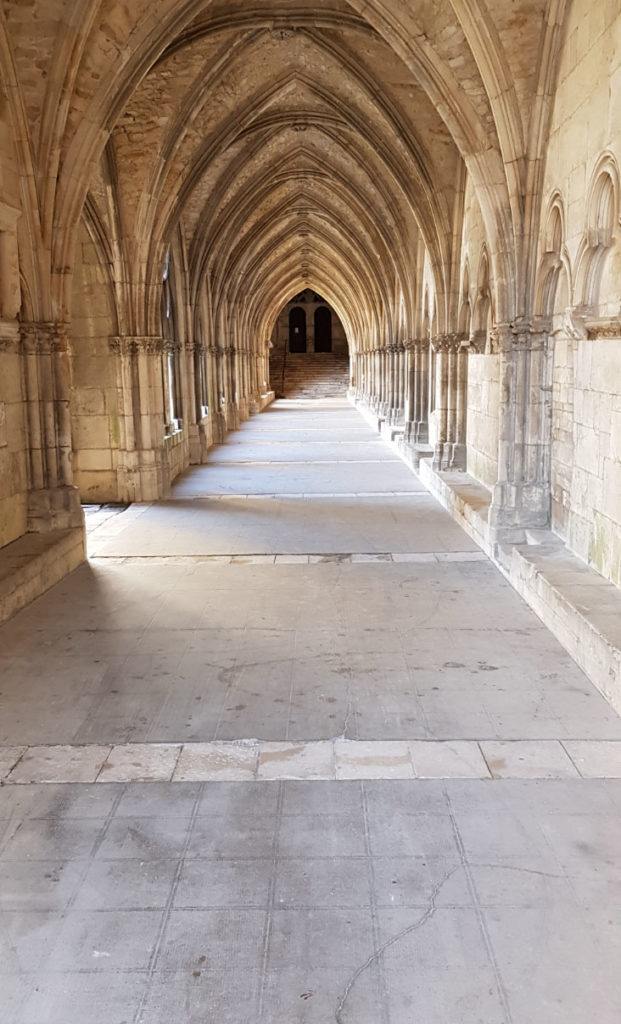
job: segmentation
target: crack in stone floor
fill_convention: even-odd
[[[540,1024],[616,1024],[621,1017],[618,965],[621,946],[621,720],[489,562],[351,407],[300,402],[277,405],[249,422],[214,452],[213,463],[182,475],[168,501],[92,513],[91,561],[0,629],[0,1018],[4,1024],[165,1024],[183,1014],[184,1024],[326,1024]]]

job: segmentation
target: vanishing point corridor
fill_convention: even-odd
[[[213,451],[208,463],[179,477],[168,500],[89,514],[91,560],[0,628],[0,658],[0,1020],[5,1024],[559,1024],[616,1024],[620,1018],[621,721],[501,575],[347,401],[282,401],[250,420]]]

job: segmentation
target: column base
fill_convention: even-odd
[[[465,471],[467,463],[467,450],[464,444],[453,442],[447,442],[441,446],[441,464],[440,469],[443,471]]]
[[[510,540],[514,543],[519,543],[518,538],[523,536],[525,530],[539,530],[549,528],[550,506],[550,498],[549,489],[538,484],[521,484],[517,485],[504,482],[496,484],[492,492],[492,501],[489,514],[490,527],[498,539]]]
[[[167,450],[164,448],[160,450],[145,449],[119,453],[118,480],[119,501],[138,502],[154,501],[165,497],[170,493],[171,483],[171,471]]]
[[[57,488],[41,489],[30,491],[28,499],[27,531],[33,533],[47,533],[53,531],[60,531],[84,527],[84,518],[78,488],[73,486],[66,486]]]

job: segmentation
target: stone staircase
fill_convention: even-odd
[[[321,398],[340,397],[345,395],[349,386],[349,358],[331,353],[311,353],[297,354],[287,353],[283,364],[283,357],[270,359],[270,380],[278,398]]]

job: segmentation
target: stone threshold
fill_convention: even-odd
[[[263,500],[289,500],[294,499],[304,501],[327,498],[369,498],[384,499],[388,497],[393,497],[421,499],[428,499],[427,491],[418,490],[384,491],[364,491],[352,492],[338,491],[324,492],[320,491],[268,492],[240,493],[227,492],[211,493],[204,491],[189,494],[175,493],[172,498],[195,501]]]
[[[473,540],[478,543],[515,589],[568,652],[591,681],[617,712],[621,714],[621,591],[571,552],[551,531],[526,531],[528,543],[496,543],[489,527],[488,516],[491,498],[488,490],[465,473],[441,473],[434,471],[428,462],[421,462],[418,476],[424,484]]]
[[[375,780],[472,779],[494,781],[512,779],[602,779],[621,778],[621,741],[583,740],[488,740],[394,741],[350,740],[342,738],[304,742],[271,742],[254,739],[187,743],[144,743],[18,746],[0,748],[0,785],[95,783],[249,781],[299,780],[316,781]]]
[[[416,564],[472,562],[488,561],[487,555],[480,550],[471,551],[425,552],[307,553],[249,553],[192,555],[158,554],[133,555],[99,554],[90,556],[90,561],[106,560],[114,563],[139,564],[148,562],[152,564],[200,564],[204,563],[227,564],[260,564],[264,565],[323,564],[328,563],[351,564],[377,563]]]
[[[267,460],[214,460],[206,464],[207,467],[252,467],[269,467],[273,470],[283,467],[317,465],[383,465],[400,463],[400,459],[383,458],[379,459],[299,459]]]
[[[49,589],[86,560],[85,537],[84,530],[80,527],[68,530],[26,534],[0,549],[0,623],[5,621]]]

